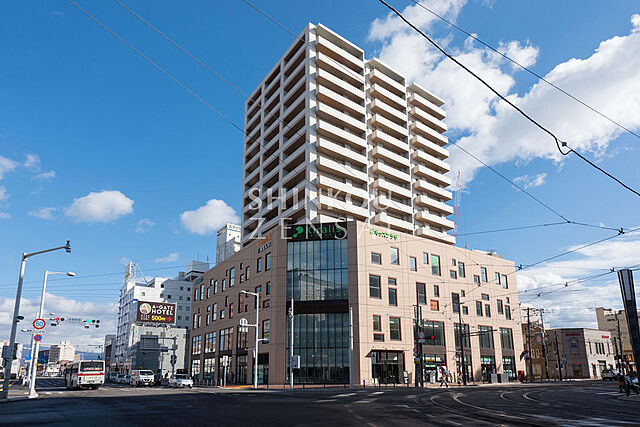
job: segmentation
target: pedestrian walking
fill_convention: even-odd
[[[439,369],[440,379],[440,383],[439,387],[441,388],[444,386],[443,385],[447,388],[448,388],[448,384],[447,380],[448,378],[448,374],[447,369],[441,366]]]
[[[625,377],[620,373],[618,373],[617,378],[619,389],[620,392],[623,393],[625,392]]]

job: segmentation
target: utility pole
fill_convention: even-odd
[[[623,352],[622,337],[620,327],[620,322],[618,316],[618,311],[614,312],[617,325],[617,331],[618,339],[617,339],[619,347],[619,360],[618,358],[619,366],[619,370],[624,374]],[[616,353],[618,353],[618,348],[616,348]]]
[[[3,388],[0,396],[0,400],[8,400],[9,388],[13,359],[15,355],[15,348],[14,348],[17,330],[17,323],[24,318],[19,315],[19,311],[21,299],[22,288],[27,259],[33,256],[62,249],[65,249],[67,253],[70,253],[70,241],[67,241],[66,245],[50,249],[29,253],[23,252],[21,256],[21,262],[13,314],[11,318],[11,327],[9,343],[7,354],[3,354],[2,356],[4,360],[4,377]]]
[[[290,306],[289,312],[290,322],[290,356],[289,371],[290,389],[294,389],[293,367],[294,359],[294,303],[293,290],[292,290]]]
[[[542,349],[543,355],[545,362],[545,376],[547,380],[549,380],[548,357],[548,355],[546,345],[546,335],[543,316],[544,310],[542,307],[539,311],[540,311],[541,328],[542,332]]]
[[[415,306],[414,315],[415,313],[414,340],[415,347],[417,350],[417,356],[420,358],[417,370],[416,368],[415,385],[417,387],[419,386],[424,387],[424,377],[423,373],[424,371],[423,362],[424,364],[423,355],[423,351],[422,344],[420,341],[419,335],[422,329],[422,308],[418,302]],[[415,358],[414,360],[414,366],[415,364]]]
[[[354,368],[353,351],[354,347],[353,324],[353,308],[349,306],[349,361],[350,383],[350,388],[353,388],[354,384]]]
[[[530,307],[527,307],[527,349],[529,361],[528,365],[529,377],[529,382],[534,382],[533,371],[531,344],[531,332],[530,311]]]
[[[461,355],[461,361],[462,373],[463,385],[467,386],[467,375],[466,364],[464,354],[464,340],[463,327],[461,313],[461,306],[462,305],[458,304],[459,324],[460,343]]]
[[[560,359],[560,355],[558,346],[558,342],[557,333],[554,334],[555,338],[555,347],[557,358],[558,371],[559,377],[559,381],[562,381],[562,367]]]

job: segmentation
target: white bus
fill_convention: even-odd
[[[71,362],[65,365],[64,372],[65,384],[67,389],[85,388],[98,389],[98,387],[104,384],[105,374],[105,368],[104,361],[100,360],[93,360],[91,361],[77,361]]]

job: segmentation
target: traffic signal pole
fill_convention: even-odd
[[[463,385],[466,386],[467,384],[467,373],[465,360],[464,353],[464,340],[463,327],[461,314],[462,308],[460,303],[458,308],[459,320],[459,327],[460,341],[461,357],[462,377],[463,381]]]

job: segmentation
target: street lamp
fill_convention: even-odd
[[[37,368],[37,357],[39,350],[40,342],[38,341],[35,346],[35,358],[34,355],[34,347],[32,344],[31,367],[31,378],[29,386],[30,390],[28,398],[34,398],[38,397],[35,387]],[[58,274],[59,275],[65,275],[73,278],[76,274],[73,272],[50,272],[47,270],[45,270],[41,297],[40,306],[38,313],[37,318],[41,318],[44,313],[44,305],[47,281],[48,275]],[[33,335],[32,340],[33,342]]]
[[[241,326],[250,327],[248,326],[255,327],[255,345],[254,368],[254,373],[253,377],[254,381],[254,388],[257,389],[258,381],[258,349],[260,341],[266,341],[266,339],[259,339],[259,311],[260,305],[259,296],[260,294],[256,292],[250,292],[244,290],[240,292],[246,295],[251,295],[256,297],[256,321],[255,326],[247,323],[241,324]]]
[[[68,239],[66,245],[58,247],[30,253],[23,252],[21,258],[21,262],[17,290],[14,305],[14,311],[11,320],[11,329],[9,343],[9,349],[8,354],[4,357],[5,371],[4,369],[5,375],[2,392],[0,396],[0,400],[4,401],[8,400],[9,388],[12,365],[15,350],[14,347],[17,329],[17,322],[23,319],[19,316],[19,312],[23,282],[27,259],[33,256],[58,250],[65,249],[66,253],[71,253],[70,242]]]

